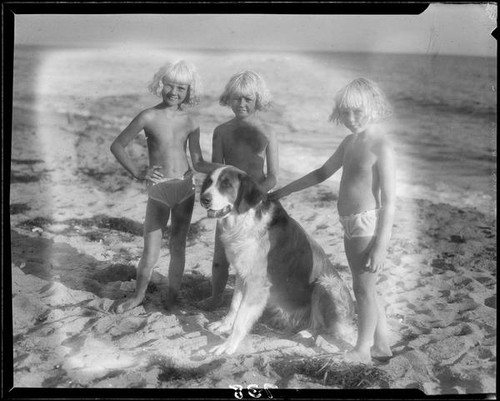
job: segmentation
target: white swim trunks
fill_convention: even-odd
[[[350,240],[355,237],[371,237],[376,235],[378,220],[380,209],[375,209],[366,211],[356,214],[345,216],[339,216],[340,223],[341,223],[344,229],[344,234],[346,238]]]

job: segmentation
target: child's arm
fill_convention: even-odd
[[[222,133],[216,128],[214,131],[212,143],[212,162],[215,163],[224,164],[223,149],[222,137]]]
[[[378,155],[377,166],[380,182],[381,204],[381,211],[379,217],[379,222],[376,237],[373,245],[370,250],[367,265],[369,271],[374,272],[378,271],[383,267],[390,238],[392,229],[395,210],[395,166],[394,155],[392,147],[386,140],[379,146]]]
[[[331,176],[342,167],[343,161],[345,138],[344,140],[332,156],[319,168],[300,178],[281,188],[280,189],[269,194],[268,198],[271,200],[278,199],[288,195],[294,192],[297,192],[322,182]]]
[[[266,157],[267,171],[266,178],[260,185],[263,191],[267,193],[270,190],[277,184],[277,180],[279,168],[278,141],[275,134],[272,130],[268,130],[268,144],[266,150]]]
[[[110,147],[110,150],[122,166],[136,179],[143,180],[146,178],[147,172],[140,172],[129,157],[125,149],[128,145],[145,127],[148,119],[148,112],[142,112],[132,120],[132,121],[119,135],[113,142]]]
[[[206,174],[210,174],[214,170],[218,168],[223,166],[222,164],[212,163],[205,161],[203,157],[200,145],[200,130],[198,126],[195,127],[188,137],[189,139],[189,148],[194,169],[199,172]]]

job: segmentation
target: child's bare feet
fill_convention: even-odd
[[[364,352],[354,349],[353,350],[345,353],[343,357],[343,358],[346,362],[353,363],[371,364],[371,356],[369,352]]]
[[[196,304],[200,309],[209,311],[212,310],[219,308],[223,303],[223,297],[221,296],[218,297],[212,296],[201,301]]]
[[[130,310],[138,306],[143,302],[143,298],[139,298],[135,296],[132,296],[121,303],[117,303],[112,307],[111,311],[117,313],[122,313],[126,311]]]
[[[178,299],[178,291],[173,290],[169,288],[167,293],[165,297],[163,302],[166,309],[170,309],[171,308],[177,303]]]
[[[382,346],[384,347],[378,346],[372,346],[370,350],[371,356],[373,359],[380,360],[386,360],[390,359],[393,355],[391,350],[389,346]]]

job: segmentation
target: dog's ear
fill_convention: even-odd
[[[243,213],[247,212],[250,208],[256,206],[263,198],[265,194],[264,194],[253,180],[248,176],[243,174],[239,174],[238,179],[239,177],[240,184],[237,197],[235,204],[235,207],[238,213]]]

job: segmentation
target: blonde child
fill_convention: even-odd
[[[175,63],[168,63],[159,69],[149,86],[150,92],[162,99],[160,103],[139,113],[111,144],[111,151],[120,163],[134,178],[146,182],[148,186],[148,197],[144,227],[144,250],[137,269],[135,294],[123,302],[114,306],[114,311],[121,312],[134,308],[143,302],[153,268],[158,261],[163,232],[171,214],[170,258],[168,280],[167,307],[174,303],[180,288],[185,262],[185,250],[187,234],[191,219],[195,197],[195,189],[193,179],[193,172],[189,164],[186,149],[188,143],[194,169],[207,174],[215,167],[203,159],[199,141],[200,131],[198,123],[189,110],[199,101],[200,79],[194,66],[186,61],[180,61]],[[146,135],[150,167],[143,172],[134,164],[127,154],[125,148],[142,130]]]
[[[212,147],[212,162],[235,166],[248,174],[256,181],[263,191],[267,192],[277,184],[278,159],[278,146],[276,136],[270,126],[259,119],[258,111],[266,110],[270,105],[271,95],[262,77],[253,71],[244,71],[231,76],[218,102],[223,106],[229,106],[234,114],[234,118],[216,127],[214,131]],[[199,303],[200,308],[209,310],[219,307],[223,301],[223,294],[228,278],[229,267],[220,238],[220,227],[216,227],[214,255],[212,270],[212,296]]]
[[[391,114],[392,110],[384,94],[374,82],[364,78],[357,78],[338,92],[335,98],[335,105],[329,120],[346,126],[352,133],[343,140],[333,155],[320,168],[268,195],[272,199],[277,199],[324,181],[343,166],[339,192],[338,209],[341,223],[344,229],[344,247],[353,278],[353,289],[357,303],[358,317],[358,332],[357,341],[353,350],[345,355],[349,361],[369,363],[372,357],[390,357],[392,353],[388,342],[385,312],[376,291],[376,283],[378,274],[384,266],[384,262],[393,224],[394,208],[395,166],[392,145],[375,123]]]

